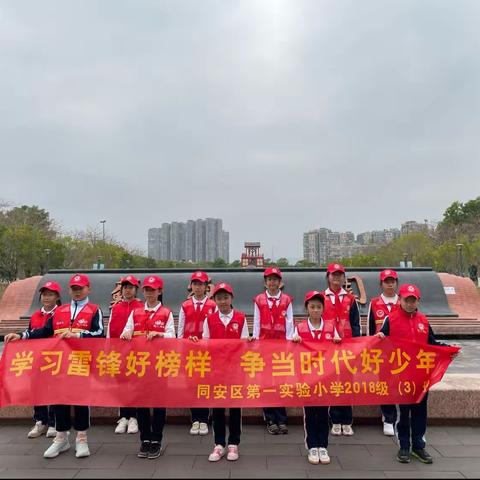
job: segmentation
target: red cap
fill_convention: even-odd
[[[327,273],[331,273],[340,272],[345,273],[345,269],[344,266],[338,263],[332,263],[328,265],[327,269]]]
[[[282,273],[280,269],[276,267],[268,267],[264,272],[264,277],[272,276],[273,275],[278,276],[281,280],[282,278]]]
[[[380,281],[382,281],[382,282],[388,278],[392,278],[396,280],[398,280],[398,275],[396,271],[395,270],[387,269],[380,272]]]
[[[84,274],[76,274],[71,277],[69,284],[70,287],[75,286],[85,287],[86,286],[90,286],[90,282],[88,276]]]
[[[162,289],[163,287],[163,280],[159,277],[155,275],[151,275],[146,277],[143,281],[143,288],[148,287],[155,289]]]
[[[313,291],[311,291],[307,292],[304,298],[304,304],[305,304],[312,299],[317,297],[322,299],[322,304],[324,304],[324,295],[322,292],[315,290]]]
[[[402,285],[401,285],[398,292],[400,297],[406,298],[412,296],[418,299],[420,299],[421,295],[421,293],[419,289],[416,285],[410,284],[404,284]]]
[[[205,272],[201,271],[197,271],[193,273],[192,273],[190,281],[198,281],[204,283],[208,283],[209,279],[208,275]]]
[[[121,284],[130,284],[138,287],[140,283],[138,279],[134,276],[132,275],[128,275],[126,276],[121,278],[120,281]]]
[[[220,291],[225,291],[233,296],[234,296],[233,291],[233,289],[229,284],[225,283],[222,282],[222,283],[217,284],[214,288],[212,296],[214,296]]]
[[[39,292],[41,293],[44,289],[56,292],[59,294],[61,293],[61,286],[57,283],[53,281],[48,281],[40,287]]]

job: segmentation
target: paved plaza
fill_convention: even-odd
[[[92,427],[89,433],[89,441],[92,454],[89,458],[75,459],[73,448],[54,459],[46,460],[41,456],[51,441],[45,437],[29,440],[26,436],[31,423],[20,424],[4,424],[0,428],[0,478],[351,478],[478,478],[480,474],[480,426],[429,426],[427,433],[428,449],[434,458],[433,465],[425,465],[413,459],[410,464],[399,464],[395,458],[397,448],[393,439],[383,436],[380,425],[358,425],[354,437],[330,438],[329,452],[333,462],[329,465],[310,465],[306,459],[306,452],[303,442],[303,427],[299,425],[290,426],[290,435],[270,436],[261,425],[244,425],[240,448],[240,459],[236,462],[228,462],[225,458],[216,464],[208,462],[207,457],[213,446],[213,436],[197,437],[189,436],[187,425],[167,425],[163,444],[165,448],[163,456],[154,460],[136,458],[138,435],[114,435],[113,426],[101,425]]]

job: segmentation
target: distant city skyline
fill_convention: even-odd
[[[161,227],[153,227],[148,230],[148,237],[147,256],[156,260],[167,260],[193,262],[207,261],[212,262],[219,258],[229,262],[229,232],[223,230],[223,220],[216,218],[208,218],[180,222],[162,223]]]

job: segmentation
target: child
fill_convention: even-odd
[[[162,305],[163,280],[155,275],[150,275],[143,280],[143,294],[146,301],[144,305],[135,309],[130,315],[120,337],[128,341],[134,336],[143,336],[150,340],[157,338],[175,338],[175,332],[173,315],[170,309]],[[166,408],[153,408],[153,414],[151,418],[150,408],[137,408],[137,416],[140,432],[141,445],[137,457],[154,459],[159,457],[162,453],[161,446],[166,415]]]
[[[383,339],[386,335],[395,338],[401,338],[434,345],[446,346],[446,344],[437,341],[425,315],[418,311],[421,294],[419,289],[413,284],[404,284],[399,288],[400,306],[387,317],[386,316],[380,331],[374,335]],[[412,447],[411,454],[423,463],[432,464],[434,459],[425,449],[425,436],[427,424],[427,405],[428,391],[420,403],[399,405],[399,418],[396,425],[400,448],[397,454],[397,460],[401,463],[410,463],[410,447]]]
[[[70,303],[59,306],[54,312],[53,316],[48,319],[43,328],[28,330],[22,334],[22,338],[26,339],[47,338],[53,336],[61,338],[99,338],[104,336],[102,313],[98,306],[89,302],[88,295],[90,291],[90,282],[88,276],[83,274],[76,274],[71,277],[69,284],[69,292],[72,299]],[[44,453],[44,458],[53,458],[70,449],[69,436],[71,425],[71,405],[55,405],[55,417],[57,434],[52,444]],[[86,457],[90,455],[86,432],[90,425],[90,415],[88,406],[74,406],[74,427],[77,431],[76,442],[76,458]]]
[[[318,291],[310,291],[305,296],[304,303],[309,318],[296,325],[293,342],[312,341],[319,342],[332,341],[338,344],[341,340],[335,328],[335,321],[333,317],[329,320],[322,318],[324,307],[324,295]],[[308,452],[308,461],[312,464],[330,464],[330,459],[327,449],[328,445],[329,425],[328,406],[310,406],[304,408],[304,419],[305,441]]]
[[[325,299],[324,317],[329,318],[336,318],[335,326],[338,333],[342,339],[361,336],[359,311],[354,295],[347,292],[343,287],[345,280],[345,268],[341,265],[337,263],[333,263],[327,266],[327,276],[326,274],[328,288],[324,291]],[[332,435],[342,435],[350,436],[354,434],[352,427],[353,419],[353,411],[351,406],[336,406],[330,408],[330,416],[332,423]]]
[[[5,343],[22,338],[27,338],[27,332],[34,329],[41,329],[53,315],[55,310],[61,303],[60,297],[61,289],[60,285],[53,281],[48,281],[40,287],[39,291],[40,295],[39,299],[42,306],[40,310],[35,311],[32,315],[27,329],[19,334],[12,333],[5,336]],[[46,432],[46,438],[52,438],[56,436],[54,406],[34,406],[34,418],[35,424],[28,434],[28,438],[37,438]]]
[[[368,334],[373,335],[379,332],[386,317],[398,308],[399,304],[398,295],[395,293],[398,286],[398,275],[396,271],[388,269],[380,272],[380,284],[382,291],[381,295],[372,299],[370,303],[367,317],[368,321]],[[381,409],[383,418],[383,431],[385,436],[395,436],[394,427],[397,416],[396,405],[381,405]]]
[[[208,298],[206,293],[209,283],[209,276],[204,272],[198,271],[191,274],[190,287],[193,295],[183,302],[179,312],[177,338],[188,338],[195,337],[202,340],[203,326],[204,322],[207,316],[215,311],[216,305],[214,301]],[[191,408],[192,424],[190,431],[190,435],[208,435],[208,424],[209,408]]]
[[[203,339],[249,339],[249,333],[247,324],[244,313],[234,310],[232,306],[233,290],[229,284],[223,283],[218,283],[213,290],[213,298],[217,307],[217,311],[209,315],[204,322],[203,333]],[[212,408],[214,437],[215,446],[213,451],[208,458],[209,462],[217,462],[226,454],[226,435],[225,412],[225,408]],[[227,460],[234,461],[239,458],[238,446],[240,442],[241,428],[241,408],[229,408],[229,431]],[[191,337],[192,341],[198,341],[198,337]]]
[[[253,335],[252,340],[261,339],[275,339],[292,340],[294,331],[292,300],[289,296],[283,293],[281,289],[282,285],[282,273],[279,268],[271,267],[264,270],[264,276],[266,291],[256,296],[254,301]],[[287,415],[285,407],[267,407],[263,409],[268,433],[273,435],[280,434],[288,434],[288,429],[286,425]]]
[[[128,318],[132,312],[137,308],[143,307],[143,303],[136,297],[139,285],[139,281],[134,275],[128,275],[120,280],[119,284],[121,297],[111,308],[110,317],[107,332],[107,338],[119,338],[126,324]],[[136,408],[132,407],[120,407],[119,412],[120,416],[115,429],[115,434],[124,434],[122,433],[134,434],[138,433],[138,424],[136,416]]]

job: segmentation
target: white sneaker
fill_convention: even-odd
[[[81,433],[77,434],[76,443],[76,456],[77,458],[81,458],[90,456],[90,453],[87,440],[87,435],[85,434],[86,433],[80,434]]]
[[[320,462],[318,449],[316,448],[312,448],[308,450],[308,459],[309,463],[316,465]]]
[[[395,434],[394,429],[394,425],[390,423],[386,423],[386,421],[383,425],[383,431],[384,435],[389,436],[394,436]]]
[[[48,427],[48,432],[47,430],[46,437],[49,438],[55,438],[57,434],[56,428],[54,427]]]
[[[340,424],[333,424],[332,426],[331,433],[332,435],[339,436],[342,434],[342,425]]]
[[[220,445],[216,445],[214,448],[213,452],[209,455],[208,460],[211,462],[216,462],[220,460],[225,454],[225,449],[224,447]]]
[[[29,432],[27,436],[29,437],[27,438],[35,438],[39,437],[47,431],[47,425],[44,425],[41,421],[37,421],[34,426]]]
[[[330,464],[330,457],[329,457],[327,449],[323,448],[319,448],[318,451],[319,459],[321,464]]]
[[[239,456],[238,445],[228,445],[228,447],[227,460],[231,461],[235,461],[238,460]]]
[[[196,421],[192,423],[192,426],[190,430],[190,434],[193,435],[198,435],[199,433],[200,426],[200,422]]]
[[[122,434],[126,433],[128,424],[127,418],[123,417],[119,419],[117,423],[117,427],[115,429],[115,433],[118,434]]]
[[[199,435],[207,435],[208,433],[208,427],[207,423],[205,423],[201,422],[199,425]]]
[[[70,449],[70,444],[68,438],[69,432],[65,432],[68,434],[59,436],[58,432],[51,446],[44,452],[44,458],[53,458],[57,457],[60,453],[64,452]]]
[[[128,421],[128,426],[127,433],[130,434],[135,434],[139,431],[137,419],[133,417],[130,417]]]
[[[395,430],[393,427],[393,423],[389,423],[385,422],[383,424],[383,434],[387,436],[388,437],[394,437],[395,435]]]
[[[354,432],[351,426],[352,425],[342,425],[342,431],[343,435],[347,436],[351,436],[354,435]]]

